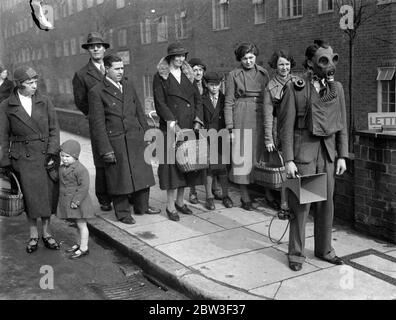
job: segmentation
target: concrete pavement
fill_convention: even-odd
[[[313,252],[313,221],[308,222],[306,236],[306,253],[307,259],[301,271],[295,272],[288,268],[287,253],[288,231],[281,243],[273,243],[270,239],[268,232],[270,226],[271,238],[279,239],[287,226],[287,222],[273,218],[276,212],[267,207],[259,195],[257,199],[261,205],[256,211],[246,211],[241,209],[238,191],[232,187],[230,195],[234,202],[234,208],[226,209],[219,201],[215,201],[216,211],[209,211],[204,208],[205,195],[203,186],[197,188],[200,203],[196,205],[188,204],[193,211],[193,215],[187,216],[180,213],[180,222],[170,221],[165,214],[166,192],[159,190],[158,183],[151,188],[150,204],[161,209],[161,215],[152,215],[134,216],[136,224],[128,226],[117,221],[113,212],[101,212],[94,196],[94,169],[89,139],[62,131],[61,142],[72,137],[81,143],[82,149],[80,160],[90,171],[91,179],[91,195],[95,205],[97,218],[89,221],[91,229],[126,253],[147,272],[151,273],[160,278],[166,284],[177,287],[194,298],[211,299],[269,299],[292,300],[296,299],[317,300],[328,299],[332,300],[355,299],[396,299],[396,246],[358,233],[345,226],[335,224],[333,232],[333,246],[339,256],[343,257],[348,264],[341,266],[336,266],[315,258]],[[158,170],[153,164],[155,176]]]

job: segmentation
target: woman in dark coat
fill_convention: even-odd
[[[168,48],[166,57],[161,60],[158,66],[158,71],[155,75],[153,81],[153,87],[155,108],[160,120],[160,128],[165,137],[163,141],[167,141],[166,135],[168,129],[173,133],[180,133],[180,129],[193,129],[198,130],[202,125],[203,113],[201,96],[196,85],[191,67],[186,61],[187,50],[177,43],[172,43]],[[158,173],[161,190],[167,190],[167,214],[171,220],[178,221],[179,217],[177,211],[186,214],[191,214],[192,212],[184,203],[184,187],[204,184],[204,172],[188,173],[187,174],[180,171],[174,161],[167,163],[167,155],[164,156],[165,163],[159,165]],[[164,148],[166,152],[175,152],[171,145]]]
[[[0,66],[0,103],[4,100],[9,97],[14,87],[13,82],[9,80],[8,79],[8,71],[4,67]]]
[[[46,248],[58,250],[59,245],[49,232],[49,227],[51,214],[56,214],[58,195],[58,184],[51,179],[46,168],[55,163],[59,163],[58,149],[59,145],[59,129],[55,110],[49,99],[37,93],[37,74],[31,67],[23,66],[17,68],[14,73],[14,79],[17,85],[10,97],[0,104],[0,144],[3,151],[8,150],[0,160],[0,166],[6,171],[11,170],[15,172],[20,182],[25,202],[25,206],[30,228],[30,239],[26,249],[28,253],[35,251],[38,245],[38,230],[37,226],[38,218],[41,218],[43,230],[42,238]]]
[[[269,94],[266,88],[269,81],[268,72],[262,67],[256,64],[256,57],[259,52],[257,47],[252,43],[242,43],[235,51],[236,60],[240,62],[240,66],[231,71],[228,76],[226,86],[224,116],[227,129],[240,129],[238,130],[233,130],[232,155],[232,162],[230,176],[230,180],[240,186],[242,207],[247,210],[252,210],[256,207],[252,202],[248,193],[247,185],[254,182],[253,169],[254,164],[258,161],[265,146],[264,135],[264,126],[269,125],[264,120],[264,106],[263,104],[265,96]],[[240,160],[243,154],[243,161]],[[236,133],[240,132],[240,136]]]

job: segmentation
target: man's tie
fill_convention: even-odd
[[[119,89],[122,94],[123,90],[122,92],[122,87],[121,83],[117,83]]]
[[[103,75],[105,74],[105,69],[103,64],[100,65],[100,70]]]

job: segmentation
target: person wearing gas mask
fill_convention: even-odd
[[[342,84],[334,80],[338,56],[329,45],[321,40],[317,40],[306,49],[304,66],[308,71],[302,78],[288,83],[280,106],[278,115],[279,137],[281,142],[287,178],[295,178],[299,175],[322,173],[327,173],[327,201],[314,203],[314,252],[315,256],[330,263],[338,265],[343,264],[343,260],[337,256],[331,244],[331,237],[334,209],[333,201],[334,181],[334,174],[341,175],[346,171],[346,159],[348,155],[348,142],[344,93]],[[297,197],[290,191],[288,195],[289,207],[293,216],[290,222],[290,228],[288,254],[289,266],[293,271],[300,271],[305,258],[304,254],[305,240],[305,227],[311,204],[299,204]]]

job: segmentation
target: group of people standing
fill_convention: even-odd
[[[200,129],[229,130],[228,141],[218,140],[218,163],[211,163],[208,169],[192,172],[182,172],[175,163],[160,163],[158,169],[159,187],[167,193],[166,212],[170,220],[179,221],[179,214],[193,214],[184,199],[185,188],[190,187],[189,202],[198,203],[196,185],[204,185],[206,191],[205,208],[215,210],[215,199],[220,200],[227,209],[235,206],[228,193],[228,181],[239,185],[242,209],[250,211],[258,207],[249,194],[248,185],[254,182],[254,164],[271,152],[281,150],[284,156],[287,176],[294,179],[297,174],[327,172],[328,199],[316,207],[323,211],[315,215],[315,255],[332,263],[341,264],[342,260],[336,256],[331,246],[331,227],[333,216],[334,162],[337,155],[336,174],[341,174],[346,170],[347,144],[344,95],[341,84],[334,82],[335,67],[338,57],[326,43],[319,41],[307,48],[305,64],[308,72],[302,77],[293,76],[290,72],[295,63],[292,57],[282,50],[274,52],[268,63],[276,72],[271,79],[266,69],[255,62],[260,50],[252,43],[242,43],[234,52],[239,65],[227,75],[224,94],[220,91],[224,75],[208,69],[201,59],[193,58],[187,61],[188,50],[179,42],[168,45],[166,56],[159,61],[153,81],[154,105],[159,118],[159,128],[164,136],[164,143],[168,142],[167,135],[181,136],[185,130],[192,130],[197,137]],[[37,219],[41,217],[43,228],[43,240],[46,248],[58,250],[60,246],[48,230],[50,216],[57,212],[61,218],[76,220],[80,233],[80,241],[68,249],[76,259],[88,254],[88,231],[85,220],[93,216],[91,201],[88,194],[89,178],[86,168],[78,162],[80,147],[77,141],[69,140],[60,145],[59,128],[54,108],[50,100],[37,91],[37,72],[29,67],[23,66],[15,69],[14,78],[17,86],[0,106],[0,133],[2,150],[7,150],[0,161],[3,171],[14,170],[21,182],[30,229],[30,239],[26,250],[30,253],[37,249],[38,241]],[[155,182],[151,165],[144,157],[146,146],[152,142],[143,140],[148,127],[144,111],[132,82],[124,74],[124,63],[118,55],[104,53],[109,46],[98,32],[91,32],[82,46],[91,55],[88,64],[74,74],[73,87],[75,105],[88,118],[95,169],[95,192],[102,211],[110,211],[113,204],[116,217],[122,223],[135,224],[132,214],[157,214],[161,211],[149,205],[149,191]],[[290,199],[290,206],[297,214],[291,225],[289,248],[289,267],[296,271],[300,270],[304,257],[305,224],[310,205],[301,205],[294,199]],[[325,134],[313,133],[305,121],[311,104],[319,108],[324,107],[338,114],[336,125],[319,124],[327,130]],[[271,190],[266,190],[265,195],[268,203],[275,208],[280,207]],[[164,146],[165,153],[176,151],[173,144]],[[7,81],[0,78],[0,94]],[[243,153],[243,163],[236,163],[233,159],[240,158]],[[231,163],[224,163],[221,159],[231,159]],[[228,143],[231,148],[221,148]],[[224,157],[225,152],[232,154]]]

